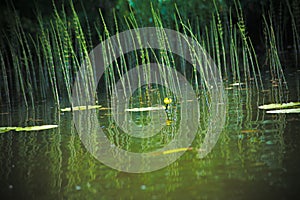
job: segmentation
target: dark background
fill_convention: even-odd
[[[141,21],[147,22],[147,16],[152,14],[149,8],[150,2],[158,9],[167,22],[171,16],[175,11],[172,7],[176,3],[181,14],[190,20],[194,19],[199,20],[201,25],[205,25],[206,22],[208,22],[212,12],[215,8],[212,0],[195,0],[183,1],[175,0],[163,1],[163,3],[153,0],[138,1],[116,0],[72,0],[79,17],[83,17],[83,6],[88,16],[89,20],[92,24],[99,20],[99,10],[100,8],[105,19],[108,23],[113,21],[113,9],[115,10],[117,15],[121,18],[132,10],[141,18]],[[8,32],[15,23],[15,13],[19,16],[25,32],[34,33],[38,32],[37,11],[41,14],[45,22],[49,21],[53,13],[54,4],[59,11],[63,6],[67,14],[70,9],[68,5],[70,0],[36,0],[32,1],[24,0],[15,0],[7,1],[1,3],[0,8],[0,29],[2,34]],[[249,35],[255,44],[261,43],[262,23],[262,15],[263,9],[268,9],[270,2],[269,0],[264,0],[260,1],[256,0],[241,0],[240,2],[242,7]],[[234,1],[230,0],[223,1],[217,1],[219,10],[222,11],[234,6]],[[280,1],[272,1],[274,7],[276,8]]]

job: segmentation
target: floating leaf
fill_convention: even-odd
[[[267,111],[267,113],[274,113],[272,114],[277,113],[279,113],[277,114],[282,113],[300,113],[300,108],[295,108],[293,109],[288,109],[274,110]]]
[[[99,108],[99,110],[110,110],[111,108],[106,107],[103,107]]]
[[[69,112],[73,110],[73,111],[84,110],[95,109],[103,107],[100,105],[89,105],[87,106],[80,106],[72,107],[72,108],[70,107],[61,109],[62,112]]]
[[[246,83],[241,83],[235,82],[237,83],[228,84],[231,86],[240,86],[245,84]]]
[[[0,127],[0,133],[4,133],[12,130],[14,130],[18,127]]]
[[[186,148],[181,148],[169,150],[163,151],[162,154],[168,154],[175,153],[183,151],[192,150],[192,148],[190,147]]]
[[[196,100],[190,99],[188,100],[185,101],[187,102],[194,102]]]
[[[159,110],[163,110],[166,108],[163,106],[159,106],[157,107],[147,107],[137,108],[125,109],[125,111],[129,112],[133,112],[148,111],[154,111]]]
[[[155,156],[163,154],[164,155],[168,154],[175,153],[183,151],[191,150],[194,148],[190,147],[187,147],[189,148],[182,148],[174,149],[163,151],[158,152],[154,152],[153,155],[155,155]]]
[[[290,103],[276,104],[270,104],[262,105],[257,108],[261,109],[276,109],[287,108],[296,106],[300,105],[300,102],[288,102]]]
[[[46,130],[56,128],[59,126],[57,125],[43,125],[41,126],[22,127],[16,127],[15,131],[33,131]]]
[[[57,125],[41,125],[43,126],[39,126],[23,127],[0,127],[0,133],[2,133],[14,130],[17,131],[35,131],[44,130],[56,128],[59,126]]]

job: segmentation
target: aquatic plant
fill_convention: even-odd
[[[16,12],[12,9],[15,14],[15,22],[9,30],[1,40],[0,59],[1,68],[0,77],[2,83],[0,89],[2,104],[11,104],[15,102],[22,102],[26,107],[33,106],[39,101],[45,100],[54,101],[58,108],[73,105],[72,98],[72,86],[76,73],[85,66],[85,80],[90,80],[85,83],[87,90],[94,79],[89,53],[93,45],[103,41],[113,35],[117,35],[124,30],[146,26],[165,27],[171,28],[196,40],[208,53],[216,63],[218,68],[224,79],[230,82],[246,83],[246,87],[251,87],[253,82],[255,87],[264,90],[265,86],[262,79],[263,66],[259,63],[255,48],[247,32],[247,27],[241,5],[238,0],[231,6],[225,6],[219,2],[213,0],[210,17],[206,24],[200,23],[198,16],[189,20],[184,10],[175,5],[166,12],[173,12],[171,18],[167,19],[159,8],[152,6],[145,15],[151,18],[151,22],[144,20],[132,6],[124,18],[115,11],[112,12],[113,19],[107,19],[100,10],[98,18],[102,20],[92,24],[83,8],[83,17],[79,17],[71,0],[67,5],[53,5],[53,15],[47,23],[43,18],[41,14],[37,9],[38,33],[34,35],[25,32],[19,17]],[[195,66],[191,66],[184,60],[169,52],[149,48],[134,51],[121,56],[118,61],[105,68],[105,79],[100,84],[100,88],[106,88],[108,96],[112,93],[114,84],[131,69],[137,67],[138,70],[148,70],[146,66],[153,61],[160,63],[162,77],[170,77],[170,86],[174,88],[178,82],[178,77],[170,75],[170,70],[175,69],[184,75],[193,85],[198,94],[204,91],[204,95],[208,96],[203,76],[195,70]],[[274,13],[270,15],[264,14],[266,62],[271,75],[270,79],[277,83],[279,89],[287,88],[280,56],[280,52],[283,48],[284,39],[286,32],[278,31],[284,24],[277,24],[286,20],[282,19],[277,22],[273,19]],[[289,0],[280,4],[288,9],[289,16],[286,12],[278,16],[284,18],[291,17],[291,25],[293,32],[293,41],[295,53],[298,52],[299,42],[299,28],[297,24],[299,5],[292,0],[293,10]],[[165,40],[163,32],[159,42],[167,48],[169,44],[164,44]],[[139,95],[149,94],[147,87],[145,92],[139,91]],[[162,91],[161,97],[168,96],[168,91]],[[112,52],[107,51],[105,56],[110,59]],[[122,82],[123,87],[130,86],[130,82]],[[149,79],[149,71],[145,75],[145,79]],[[139,65],[145,66],[140,69]],[[167,66],[164,70],[162,66]]]

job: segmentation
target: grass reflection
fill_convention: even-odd
[[[59,128],[40,132],[8,132],[0,135],[1,160],[0,158],[2,191],[9,197],[13,197],[19,194],[29,197],[39,197],[46,196],[56,198],[78,198],[93,199],[99,197],[106,199],[122,198],[126,199],[135,198],[161,198],[165,196],[182,198],[182,191],[187,191],[186,195],[193,197],[200,195],[211,197],[218,196],[231,197],[224,184],[229,184],[242,194],[251,191],[240,185],[253,182],[258,183],[263,182],[278,187],[284,185],[281,175],[285,173],[283,162],[286,148],[284,133],[286,125],[286,115],[268,115],[257,107],[266,101],[273,98],[272,93],[263,93],[251,88],[244,90],[238,87],[227,91],[228,103],[225,128],[220,136],[217,144],[210,154],[201,160],[197,157],[207,129],[207,120],[209,116],[207,100],[203,98],[199,99],[201,114],[197,136],[192,145],[193,150],[187,152],[179,159],[167,167],[154,172],[142,174],[129,174],[112,169],[102,164],[90,154],[83,145],[73,124],[72,113],[55,113],[49,112],[43,107],[37,111],[24,114],[22,109],[12,114],[4,123],[11,121],[10,125],[21,124],[30,118],[43,120],[43,122],[59,124]],[[148,152],[167,144],[173,139],[178,129],[178,123],[181,119],[179,115],[171,125],[165,125],[159,133],[153,137],[145,138],[140,140],[122,132],[115,122],[110,109],[105,110],[93,110],[98,113],[98,118],[93,121],[88,121],[87,132],[91,131],[94,136],[88,141],[96,147],[93,151],[97,151],[98,135],[92,132],[96,126],[102,126],[107,137],[117,146],[129,151]],[[180,111],[180,104],[174,106],[174,112]],[[40,125],[36,120],[32,125]],[[81,111],[87,113],[93,111]],[[87,118],[88,114],[82,117]]]

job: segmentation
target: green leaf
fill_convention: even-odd
[[[15,131],[33,131],[46,130],[56,128],[59,126],[57,125],[43,125],[41,126],[22,127],[16,127]]]
[[[39,126],[23,127],[0,127],[0,133],[2,133],[14,130],[15,131],[37,131],[51,129],[56,128],[59,126],[57,125],[41,125],[43,126]]]
[[[300,108],[296,108],[292,109],[288,109],[274,110],[267,111],[267,113],[274,113],[272,114],[279,113],[277,114],[282,113],[300,113]]]
[[[236,83],[228,84],[231,86],[240,86],[245,85],[245,83],[241,83],[237,82]]]
[[[270,104],[262,105],[257,108],[261,109],[279,109],[292,107],[300,105],[300,102],[288,102],[290,103],[276,104]]]
[[[193,150],[193,148],[192,147],[189,147],[185,148],[180,148],[168,150],[164,151],[158,152],[153,153],[153,155],[159,155],[163,154],[164,155],[169,154],[176,153],[184,151]]]
[[[103,107],[100,105],[89,105],[87,106],[77,106],[72,108],[70,107],[61,109],[62,112],[69,112],[73,110],[73,111],[84,110],[95,109]]]
[[[0,133],[4,133],[12,130],[14,130],[18,127],[0,127]]]
[[[132,112],[148,111],[150,111],[163,110],[166,108],[163,106],[160,106],[156,107],[147,107],[137,108],[125,109],[125,111]]]

